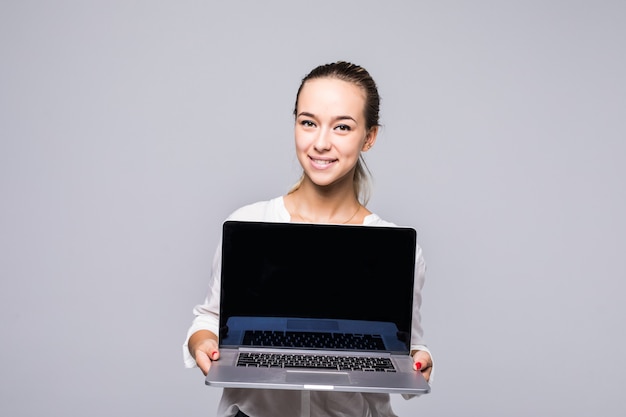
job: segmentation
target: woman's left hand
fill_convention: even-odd
[[[413,369],[421,372],[424,377],[428,382],[432,369],[432,359],[429,353],[425,351],[420,351],[418,350],[412,355],[414,363],[413,365]]]

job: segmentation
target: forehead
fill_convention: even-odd
[[[302,88],[298,101],[298,112],[303,111],[310,112],[316,114],[326,112],[341,114],[349,114],[358,115],[363,114],[366,99],[364,90],[353,83],[333,78],[319,78],[306,81]]]

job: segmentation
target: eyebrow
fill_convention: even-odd
[[[337,116],[333,118],[333,121],[346,120],[351,120],[355,122],[355,123],[359,123],[352,116],[344,115],[340,115],[342,116]],[[315,118],[315,115],[311,113],[305,112],[301,112],[296,116],[299,117],[303,116],[308,117]]]

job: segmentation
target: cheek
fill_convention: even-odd
[[[304,133],[300,131],[296,130],[295,135],[295,146],[297,150],[305,150],[309,147],[310,143],[310,141],[309,136]]]
[[[344,141],[341,145],[341,152],[345,155],[354,155],[358,156],[361,152],[363,147],[364,141],[358,137],[354,137],[349,140]]]

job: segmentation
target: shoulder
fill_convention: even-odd
[[[228,218],[228,220],[247,221],[274,221],[278,222],[283,221],[289,221],[289,215],[284,206],[283,197],[281,196],[271,199],[272,200],[261,201],[246,205],[234,211]]]
[[[394,223],[390,222],[384,220],[376,214],[374,213],[373,213],[367,216],[366,216],[364,220],[363,225],[370,226],[391,227],[396,227],[398,226]]]

